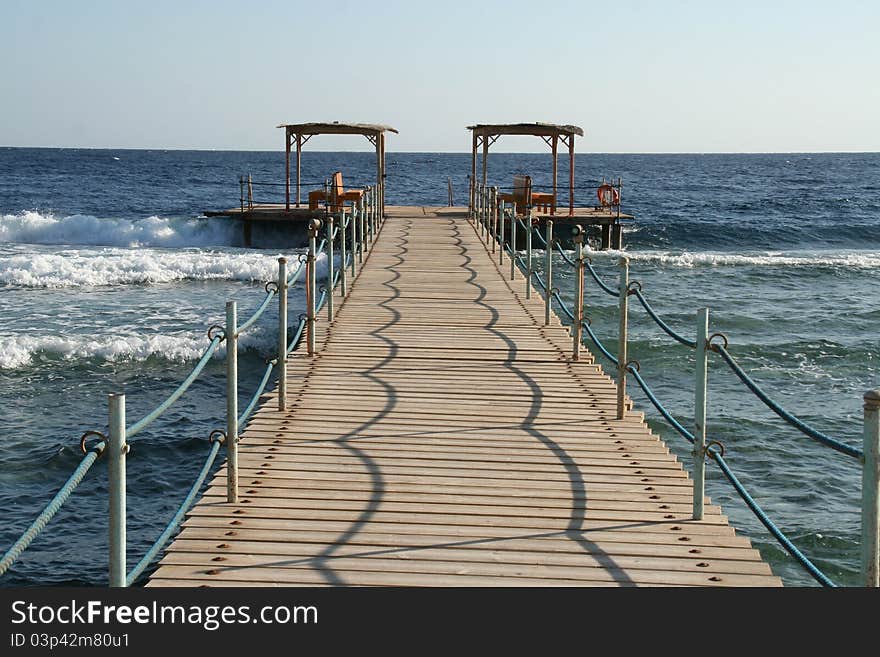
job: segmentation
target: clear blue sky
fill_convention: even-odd
[[[391,124],[401,132],[387,138],[390,151],[469,151],[470,141],[466,126],[475,123],[546,121],[582,125],[587,136],[577,141],[578,152],[880,151],[880,1],[698,1],[536,2],[532,0],[360,1],[237,0],[107,1],[0,0],[0,145],[134,148],[281,149],[279,123],[335,120]],[[308,146],[317,150],[370,149],[362,138],[319,137]],[[542,152],[547,148],[536,138],[501,138],[496,150]]]

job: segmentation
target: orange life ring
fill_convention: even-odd
[[[597,192],[598,200],[603,207],[614,206],[619,205],[620,201],[620,195],[618,189],[607,183],[599,186]]]

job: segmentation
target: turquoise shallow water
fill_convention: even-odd
[[[187,375],[205,344],[206,327],[222,321],[225,300],[237,299],[243,316],[262,300],[262,281],[273,278],[278,254],[296,255],[300,246],[257,234],[259,249],[244,249],[238,229],[221,220],[200,219],[202,211],[238,204],[238,174],[252,172],[256,181],[278,181],[284,168],[281,153],[101,151],[0,148],[0,499],[4,509],[0,547],[8,546],[76,466],[80,433],[106,425],[106,393],[125,390],[131,419],[144,415]],[[878,385],[880,245],[880,154],[678,155],[585,155],[578,155],[576,198],[591,204],[596,182],[602,175],[624,178],[624,209],[637,217],[624,234],[633,277],[640,280],[651,303],[673,327],[692,338],[696,308],[710,306],[712,328],[728,334],[732,352],[778,402],[821,430],[853,444],[860,444],[862,392]],[[857,464],[816,444],[779,421],[716,359],[710,365],[709,432],[725,445],[728,462],[780,527],[838,583],[857,582],[860,472]],[[214,359],[203,376],[164,419],[136,438],[129,467],[129,552],[133,564],[163,528],[202,465],[208,433],[223,423],[224,375],[222,359]],[[0,585],[105,583],[106,477],[100,462],[65,508]],[[693,414],[693,355],[661,333],[637,305],[632,311],[630,351],[657,394],[686,426]],[[388,154],[388,203],[445,205],[448,178],[463,204],[469,154]],[[780,549],[713,466],[709,468],[709,494],[756,545],[787,584],[812,585],[812,580]],[[338,168],[346,170],[346,186],[369,182],[374,163],[370,154],[307,153],[303,180],[319,181]],[[276,316],[272,309],[245,343],[241,366],[242,404],[258,383],[275,339]],[[547,155],[497,154],[490,161],[490,179],[503,186],[519,171],[530,172],[539,186],[549,182]],[[616,338],[616,302],[587,280],[587,308],[597,334],[613,348]],[[688,447],[635,390],[636,403],[690,469]],[[593,263],[606,281],[615,282],[617,253],[593,253]],[[555,265],[561,295],[571,302],[572,275],[560,258]],[[258,200],[279,200],[280,187],[257,185]],[[303,310],[301,287],[292,296],[291,317]]]

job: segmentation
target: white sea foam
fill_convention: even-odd
[[[121,335],[0,335],[0,370],[21,368],[31,364],[37,356],[74,361],[140,362],[152,358],[160,358],[167,361],[184,362],[201,358],[208,344],[206,332],[196,333],[145,335],[141,334]],[[243,335],[239,345],[241,349],[269,353],[274,347],[278,335],[262,327],[256,327]],[[223,344],[215,353],[215,358],[224,358],[225,350]]]
[[[76,250],[57,253],[39,253],[0,255],[0,285],[24,287],[63,288],[128,284],[142,285],[191,280],[205,281],[211,280],[264,281],[277,279],[277,253],[240,253],[193,251],[162,251],[151,249],[133,251],[117,249],[102,250]],[[317,274],[321,276],[325,258],[321,255]],[[293,254],[293,269],[298,265]]]
[[[151,246],[156,247],[219,246],[236,244],[239,232],[233,222],[213,219],[174,219],[152,216],[137,220],[106,218],[99,218],[88,215],[74,215],[63,217],[31,211],[12,215],[8,214],[0,216],[0,242],[36,244],[60,244],[135,247]]]
[[[159,356],[166,360],[183,361],[199,357],[206,347],[206,340],[204,336],[187,335],[177,336],[159,335],[147,336],[139,335],[79,336],[71,335],[57,336],[53,335],[43,336],[16,335],[12,336],[0,336],[0,369],[14,369],[30,364],[37,354],[69,360],[94,359],[109,361],[141,361],[153,356]]]
[[[277,278],[277,259],[280,253],[268,252],[188,249],[184,250],[167,250],[148,248],[129,249],[119,248],[80,248],[49,252],[45,249],[22,252],[19,246],[0,254],[0,286],[43,288],[66,288],[117,285],[141,285],[193,281],[225,280],[242,281],[268,281]],[[326,276],[326,258],[322,253],[318,258],[317,276]],[[298,265],[296,253],[285,253],[289,260],[289,271],[293,272]]]
[[[859,269],[871,269],[880,267],[880,252],[872,251],[808,252],[767,252],[753,253],[696,252],[646,251],[606,251],[591,253],[591,257],[614,256],[625,255],[634,261],[651,262],[669,266],[687,268],[711,266],[764,266],[787,267],[837,267]]]

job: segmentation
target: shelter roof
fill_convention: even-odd
[[[348,134],[377,135],[386,132],[399,133],[396,129],[387,125],[354,123],[335,122],[317,122],[294,124],[280,124],[277,128],[286,128],[288,132],[303,135],[332,134]]]
[[[478,135],[521,135],[550,136],[562,134],[570,135],[575,134],[580,136],[584,135],[583,129],[578,126],[535,122],[536,123],[492,124],[479,124],[466,127]]]

